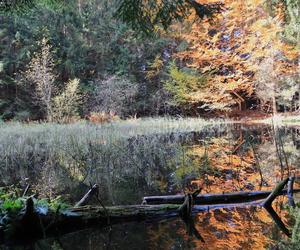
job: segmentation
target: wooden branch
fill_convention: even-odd
[[[287,183],[289,179],[290,178],[286,178],[286,179],[280,182],[274,189],[271,193],[266,199],[263,203],[263,207],[267,207],[271,206],[271,205],[273,201],[281,192]]]
[[[97,184],[94,184],[86,194],[82,197],[80,201],[76,203],[74,207],[78,207],[86,205],[93,195],[94,195],[98,192],[98,188],[99,188]]]
[[[288,197],[288,204],[293,207],[297,206],[295,204],[295,203],[293,195],[294,190],[293,189],[293,185],[295,180],[295,176],[291,177],[290,176],[288,183],[287,195]]]
[[[179,215],[183,218],[187,218],[191,217],[192,213],[192,209],[194,204],[193,203],[193,198],[192,194],[187,194],[185,197],[184,203],[179,207]]]
[[[253,206],[262,205],[262,202],[250,203],[244,203],[262,199],[268,197],[263,204],[274,220],[279,227],[286,233],[283,222],[278,220],[279,215],[274,215],[274,211],[270,205],[277,195],[286,194],[288,191],[282,190],[288,179],[276,186],[273,192],[246,192],[223,194],[216,194],[198,195],[200,190],[186,196],[186,197],[178,195],[173,196],[147,197],[143,198],[149,203],[154,202],[164,202],[173,204],[149,205],[111,206],[112,207],[92,206],[82,206],[95,191],[98,188],[95,184],[80,201],[76,205],[76,207],[61,211],[50,211],[46,214],[41,214],[34,210],[33,201],[31,197],[26,201],[26,208],[20,213],[24,216],[17,216],[13,222],[15,225],[16,235],[29,238],[33,235],[37,237],[43,237],[44,232],[46,236],[69,232],[92,226],[105,226],[121,222],[147,220],[154,220],[179,216],[183,214],[183,218],[187,225],[189,230],[197,237],[201,239],[201,235],[197,231],[190,220],[193,214],[219,208],[243,206],[249,204]],[[181,207],[184,207],[181,213]],[[10,225],[1,225],[5,227]]]
[[[189,236],[193,236],[194,235],[195,237],[203,242],[205,242],[203,238],[196,228],[195,225],[194,218],[192,217],[192,213],[194,204],[194,200],[201,191],[201,189],[199,189],[194,192],[185,196],[185,200],[183,204],[179,207],[179,214],[186,226],[186,229]]]
[[[104,208],[100,206],[86,206],[70,208],[59,212],[59,215],[51,211],[46,214],[38,214],[35,212],[36,217],[32,217],[31,222],[40,225],[40,219],[46,231],[46,235],[52,235],[58,233],[65,233],[74,231],[93,226],[103,227],[114,224],[133,221],[140,221],[145,220],[149,221],[175,217],[180,216],[180,211],[179,209],[181,205],[173,204],[163,204],[161,205],[136,205],[114,206]],[[213,209],[228,207],[232,205],[219,206],[221,205],[203,206],[194,205],[192,209],[192,214],[195,214]],[[27,224],[22,224],[22,232],[26,231]],[[34,230],[39,232],[42,237],[41,228]]]
[[[25,189],[23,193],[22,197],[25,197],[27,194],[29,190],[30,186],[30,184],[28,184]]]

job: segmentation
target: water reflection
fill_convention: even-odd
[[[100,186],[101,198],[105,204],[139,204],[143,196],[180,193],[202,187],[204,193],[211,193],[256,190],[271,190],[279,181],[294,172],[299,177],[300,151],[300,128],[274,128],[270,126],[249,126],[241,124],[204,128],[201,131],[144,135],[134,135],[122,140],[117,138],[89,138],[83,146],[73,138],[73,143],[59,144],[55,150],[48,152],[40,143],[38,155],[33,151],[24,158],[16,156],[6,159],[12,162],[0,170],[3,184],[16,183],[27,177],[41,196],[52,197],[61,194],[70,202],[75,203],[88,188],[90,183],[96,183]],[[77,232],[54,239],[43,240],[33,244],[36,249],[200,249],[264,249],[282,236],[265,210],[256,207],[219,209],[200,214],[195,217],[195,225],[205,242],[188,235],[182,219],[175,219],[151,223],[140,222],[113,226],[112,230],[106,229],[93,229]],[[286,211],[281,208],[287,202],[281,197],[276,203],[275,208],[285,224],[289,223]],[[35,145],[29,145],[34,149]]]
[[[56,239],[41,240],[34,245],[35,249],[94,249],[178,249],[264,249],[273,242],[268,235],[281,236],[276,227],[269,227],[272,223],[267,213],[263,209],[255,207],[249,207],[246,209],[239,208],[233,209],[221,209],[199,214],[195,219],[197,229],[200,233],[205,241],[204,242],[188,235],[184,224],[181,219],[166,220],[152,223],[147,223],[143,222],[118,225],[114,225],[112,228],[96,229],[95,228],[66,235]]]

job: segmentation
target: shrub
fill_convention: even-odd
[[[92,111],[95,112],[113,113],[120,116],[126,116],[130,114],[134,113],[133,102],[135,97],[137,93],[137,85],[129,80],[122,77],[116,76],[110,76],[104,80],[96,82],[96,88],[94,93],[94,97],[92,103]]]
[[[79,117],[78,110],[79,105],[82,103],[82,94],[80,94],[78,89],[79,87],[79,81],[78,79],[74,79],[69,81],[68,82],[65,89],[61,94],[54,97],[53,96],[52,107],[52,117],[51,117],[53,121],[62,122],[69,122]]]
[[[111,112],[105,113],[107,112],[93,112],[88,116],[88,120],[93,123],[99,124],[107,122],[112,122],[110,121],[118,120],[119,118],[115,113],[110,111]]]

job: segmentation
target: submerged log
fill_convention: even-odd
[[[199,189],[192,193],[186,195],[183,203],[179,208],[179,212],[180,216],[184,218],[188,218],[191,217],[194,204],[194,200],[201,191],[201,189]]]
[[[179,207],[179,214],[186,226],[187,231],[189,236],[193,236],[194,235],[195,237],[203,242],[205,242],[203,238],[195,226],[195,222],[192,216],[194,203],[194,199],[201,191],[201,189],[198,190],[192,193],[186,194],[184,203]]]
[[[194,199],[194,205],[209,205],[224,204],[243,203],[256,201],[264,199],[268,197],[272,192],[270,191],[256,191],[252,192],[239,192],[219,194],[207,194],[197,195]],[[147,196],[143,198],[143,204],[147,204],[151,205],[158,204],[182,204],[185,199],[185,195],[169,195],[165,196]],[[286,195],[288,190],[283,190],[276,194],[279,195]],[[299,193],[300,189],[295,189],[292,193]]]

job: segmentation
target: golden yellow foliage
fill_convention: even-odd
[[[298,51],[293,47],[285,43],[280,35],[283,31],[283,15],[284,11],[283,6],[279,4],[276,9],[276,16],[271,16],[266,9],[264,0],[224,0],[226,10],[216,16],[213,22],[208,20],[204,21],[195,21],[191,26],[191,30],[185,33],[182,33],[180,38],[186,40],[189,44],[189,49],[176,53],[176,58],[180,60],[188,66],[195,69],[200,73],[214,72],[208,83],[196,93],[191,93],[188,99],[193,103],[202,103],[207,109],[216,109],[227,110],[237,105],[241,106],[248,97],[252,96],[255,92],[256,72],[259,70],[264,59],[272,57],[275,61],[275,70],[277,75],[287,75],[295,73],[298,65],[294,63],[299,56]],[[199,1],[202,3],[210,3],[215,1]],[[192,23],[192,17],[187,21]]]

